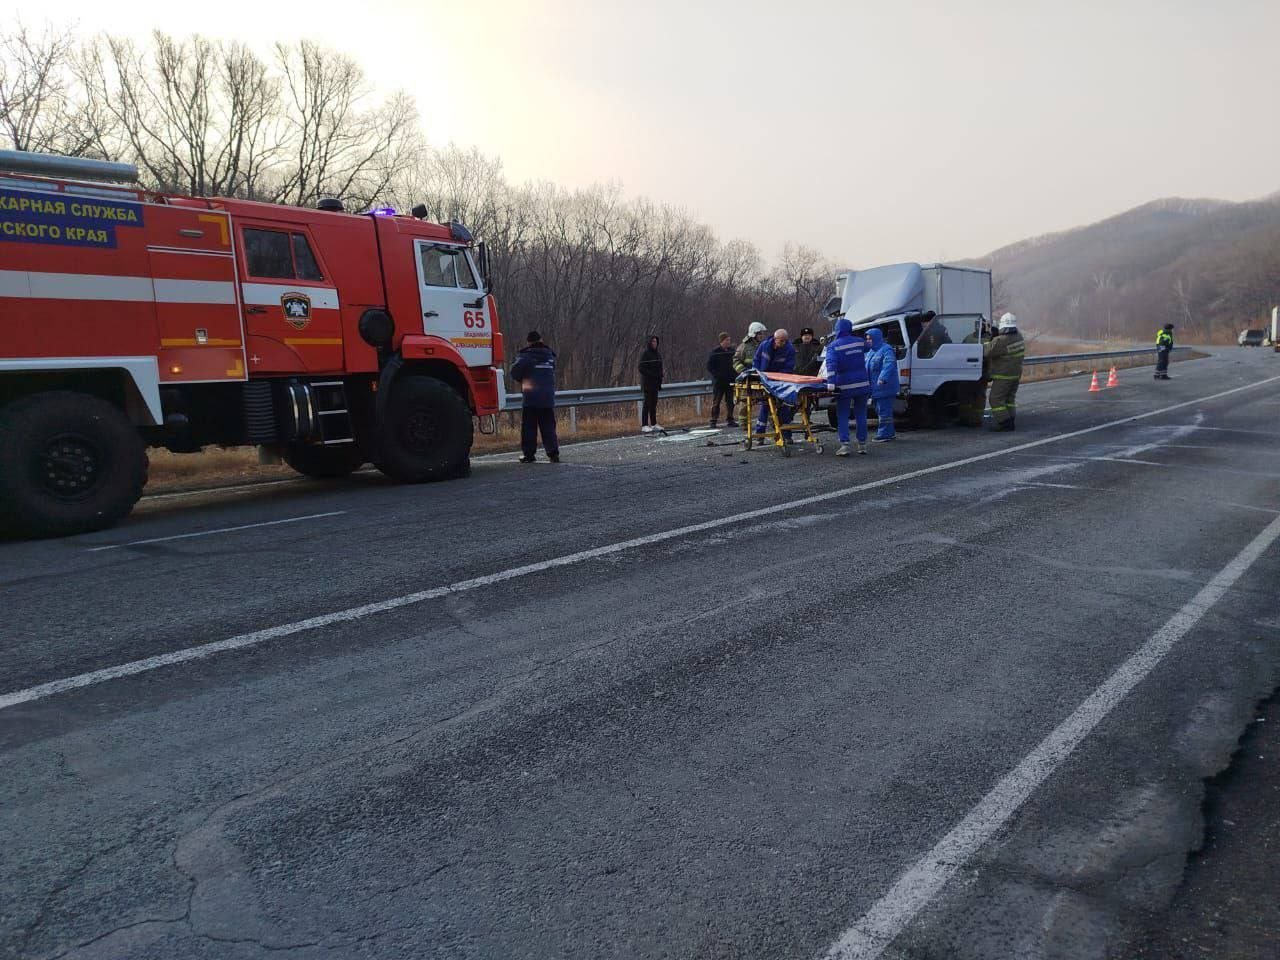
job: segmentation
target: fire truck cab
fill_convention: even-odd
[[[148,445],[192,453],[207,445],[257,445],[277,453],[300,473],[319,478],[344,477],[368,461],[396,480],[415,483],[467,475],[475,419],[496,415],[502,394],[502,342],[483,249],[463,225],[429,223],[421,206],[409,217],[384,208],[354,215],[329,199],[310,209],[246,201],[156,194],[136,187],[137,171],[126,164],[0,151],[0,530],[11,535],[62,535],[107,527],[131,511],[146,481]]]

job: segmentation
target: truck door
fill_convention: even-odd
[[[433,240],[417,239],[415,243],[415,261],[417,266],[424,333],[438,336],[452,343],[469,367],[484,367],[492,364],[492,340],[491,319],[487,316],[484,292],[480,288],[476,272],[465,247]]]
[[[242,278],[242,297],[248,344],[250,373],[318,373],[342,371],[344,359],[340,309],[337,287],[317,255],[316,247],[304,225],[239,221]]]
[[[911,382],[913,394],[932,395],[941,385],[951,382],[970,382],[980,379],[982,366],[982,346],[980,338],[981,316],[975,314],[937,315],[925,328],[911,348]]]

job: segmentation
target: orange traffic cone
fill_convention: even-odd
[[[1114,365],[1110,370],[1110,372],[1105,387],[1108,388],[1116,387],[1119,385],[1117,371]]]
[[[1102,392],[1098,382],[1097,370],[1096,369],[1093,373],[1090,387],[1088,392]]]

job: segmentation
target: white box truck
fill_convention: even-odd
[[[902,388],[896,407],[909,411],[914,419],[933,424],[953,414],[962,384],[977,384],[982,374],[982,343],[992,324],[992,286],[990,270],[939,264],[900,263],[838,274],[835,295],[823,310],[832,323],[841,315],[852,321],[856,334],[878,326],[898,354]]]

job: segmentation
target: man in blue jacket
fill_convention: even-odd
[[[790,343],[788,330],[779,327],[774,333],[772,338],[764,340],[757,349],[753,359],[753,369],[763,372],[793,373],[796,365],[796,352],[794,346]],[[758,435],[765,434],[768,412],[767,403],[761,402],[754,431]],[[781,404],[780,419],[783,424],[791,424],[794,414],[794,408],[786,404]],[[783,441],[790,443],[790,431],[783,431]]]
[[[521,383],[523,401],[521,427],[522,454],[519,463],[535,463],[538,434],[541,433],[543,447],[552,463],[559,463],[559,451],[555,412],[555,368],[556,354],[543,342],[539,333],[533,331],[527,335],[527,345],[518,351],[517,358],[511,370],[512,379]]]
[[[840,445],[836,456],[848,456],[850,439],[849,420],[851,405],[854,410],[856,421],[857,453],[866,454],[867,428],[866,400],[870,393],[870,385],[864,361],[865,343],[862,337],[853,335],[851,321],[843,317],[836,322],[834,335],[827,345],[825,353],[826,376],[828,389],[836,393],[837,426]]]
[[[900,386],[898,362],[894,348],[884,341],[883,332],[877,328],[872,328],[868,334],[871,346],[866,358],[866,366],[871,385],[871,397],[877,411],[878,425],[875,442],[886,442],[895,439],[893,404]]]

